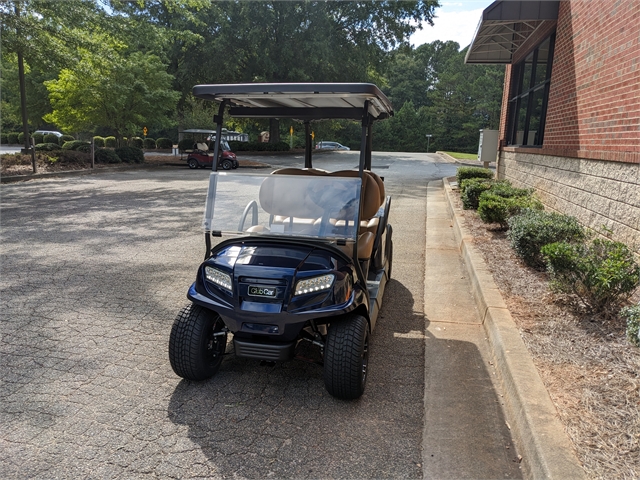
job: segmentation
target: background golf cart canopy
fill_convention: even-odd
[[[513,54],[533,33],[551,22],[556,23],[558,16],[559,1],[542,0],[538,1],[496,1],[484,10],[479,24],[465,58],[465,63],[474,64],[510,64]]]
[[[372,120],[386,119],[394,114],[391,103],[378,87],[372,84],[360,83],[250,83],[239,84],[196,85],[192,90],[195,97],[219,102],[226,101],[231,107],[229,112],[232,117],[271,118],[293,118],[301,120],[313,120],[335,118],[362,119],[365,102],[369,101],[368,112]]]

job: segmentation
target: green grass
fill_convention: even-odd
[[[477,160],[478,156],[477,154],[462,153],[454,152],[444,152],[446,153],[453,157],[457,159],[472,160]]]

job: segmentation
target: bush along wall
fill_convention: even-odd
[[[173,143],[171,139],[162,137],[156,140],[156,148],[159,149],[172,149],[173,145]]]
[[[124,163],[135,163],[140,164],[144,162],[144,153],[142,149],[135,147],[124,146],[124,147],[116,148],[114,152]]]

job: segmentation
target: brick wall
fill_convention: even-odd
[[[640,162],[640,155],[624,156],[623,152],[640,154],[640,1],[635,0],[561,1],[558,16],[556,41],[544,141],[545,148],[584,151],[590,151],[593,159],[595,152],[619,152],[619,156],[600,156],[622,161]]]
[[[582,224],[600,232],[603,226],[613,231],[613,238],[629,245],[640,258],[640,0],[567,0],[560,3],[543,148],[505,147],[508,96],[505,92],[500,130],[501,149],[497,165],[499,178],[507,178],[517,185],[534,189],[547,208],[577,217]],[[513,56],[514,63],[525,57],[543,38],[536,41],[527,41]],[[511,69],[507,68],[504,89],[509,90]]]

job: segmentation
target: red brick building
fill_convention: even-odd
[[[509,179],[516,185],[535,188],[539,197],[548,208],[575,216],[585,225],[597,231],[604,227],[613,232],[613,237],[627,244],[640,254],[640,0],[564,0],[560,1],[495,1],[485,10],[467,55],[466,63],[507,63],[503,98],[497,166],[498,177]]]

